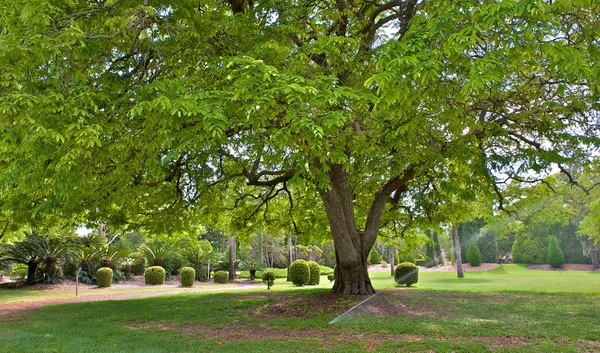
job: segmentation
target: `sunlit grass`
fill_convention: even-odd
[[[524,265],[502,265],[496,269],[484,272],[467,272],[464,278],[458,279],[455,272],[420,272],[419,277],[419,282],[406,290],[448,291],[459,292],[486,293],[577,293],[593,295],[599,293],[600,283],[600,272],[584,271],[539,271],[527,270]],[[224,285],[196,285],[192,288],[159,286],[144,286],[137,288],[98,288],[80,289],[79,296],[99,296],[142,292],[195,291],[199,290],[214,291],[220,291],[229,288],[237,288],[236,284]],[[29,301],[66,299],[75,297],[75,290],[0,290],[0,304]],[[302,290],[306,288],[330,289],[332,284],[325,276],[321,276],[320,284],[315,286],[297,287],[283,278],[276,279],[272,291],[279,291]],[[373,286],[377,289],[388,289],[399,288],[389,272],[372,272],[370,276]],[[266,288],[260,281],[257,276],[257,284]]]

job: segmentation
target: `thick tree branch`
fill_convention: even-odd
[[[413,166],[409,166],[404,172],[402,176],[397,176],[391,179],[382,186],[376,193],[368,213],[364,233],[366,239],[370,242],[371,240],[374,242],[378,232],[382,215],[385,208],[385,204],[389,199],[392,192],[400,193],[405,192],[408,188],[408,182],[412,180],[415,176]]]

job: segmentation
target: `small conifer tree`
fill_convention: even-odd
[[[466,259],[468,263],[472,266],[477,266],[481,265],[482,261],[482,259],[480,251],[475,242],[471,241],[469,246],[467,250]]]
[[[551,235],[547,256],[547,262],[551,267],[556,268],[563,266],[565,262],[564,255],[558,244],[557,238]]]

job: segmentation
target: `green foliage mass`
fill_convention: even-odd
[[[313,261],[308,261],[307,263],[309,266],[310,272],[310,276],[308,282],[305,284],[310,285],[318,285],[320,282],[320,277],[321,273],[320,270],[320,266],[317,262]]]
[[[336,252],[344,264],[359,263],[360,249],[372,246],[382,223],[410,221],[416,215],[423,219],[454,199],[474,199],[475,190],[498,197],[498,176],[525,177],[577,159],[599,145],[597,98],[600,94],[596,24],[599,12],[595,1],[543,0],[474,2],[470,0],[380,3],[376,1],[336,2],[284,1],[272,4],[249,1],[7,1],[0,8],[2,31],[0,50],[0,152],[2,196],[0,217],[33,223],[32,217],[86,217],[91,223],[102,219],[116,226],[141,225],[158,233],[195,227],[200,216],[247,234],[264,223],[294,224],[314,236],[324,234],[328,221],[338,243],[356,249]],[[399,207],[384,207],[391,195]],[[446,207],[439,217],[447,217],[452,211]],[[345,212],[344,223],[334,213]],[[148,263],[168,267],[159,260]],[[263,215],[268,202],[271,214]]]
[[[331,282],[333,282],[335,279],[335,274],[333,273],[331,273],[327,275],[327,279]]]
[[[472,241],[467,249],[466,259],[468,263],[472,266],[477,266],[481,265],[482,261],[482,259],[480,251],[476,243]]]
[[[461,244],[461,255],[463,263],[468,263],[467,252],[471,242],[475,242],[480,251],[482,262],[491,263],[496,263],[498,260],[498,245],[496,232],[484,228],[486,225],[485,219],[477,218],[471,221],[461,223],[459,227],[459,237]]]
[[[275,276],[273,272],[264,272],[261,277],[262,281],[268,286],[268,290],[274,284],[275,280]]]
[[[218,271],[214,273],[213,277],[216,283],[220,283],[225,284],[223,283],[228,283],[229,279],[229,273],[226,271]]]
[[[189,287],[193,286],[195,278],[196,278],[196,272],[194,268],[188,267],[183,267],[180,272],[180,275],[181,285],[185,287]]]
[[[394,276],[395,282],[401,285],[405,285],[408,287],[418,282],[418,278],[419,268],[414,263],[408,262],[403,262],[396,266],[394,270]]]
[[[308,283],[310,279],[311,275],[311,271],[309,265],[306,261],[302,260],[293,261],[289,267],[289,277],[292,282],[295,286],[301,286]]]
[[[102,267],[97,270],[96,275],[97,280],[96,280],[98,287],[110,287],[112,283],[113,279],[113,271],[111,268],[107,267]]]
[[[133,252],[129,254],[130,257],[136,260],[133,265],[132,268],[132,272],[133,274],[138,275],[144,274],[145,268],[145,262],[146,260],[142,253],[138,252]]]
[[[370,251],[368,259],[369,264],[380,264],[380,256],[378,251],[374,246]]]
[[[151,285],[160,285],[165,283],[166,272],[164,268],[160,266],[149,266],[151,267],[146,268],[144,276],[145,276],[145,283]]]
[[[554,268],[558,268],[564,265],[565,259],[563,253],[558,244],[557,238],[551,235],[547,253],[547,262],[550,266]]]

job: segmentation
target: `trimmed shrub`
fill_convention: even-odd
[[[160,266],[152,266],[147,268],[146,269],[144,274],[145,278],[145,283],[151,285],[156,285],[165,284],[166,272],[164,268]]]
[[[110,287],[112,283],[113,277],[113,271],[111,268],[107,267],[103,267],[99,269],[98,269],[96,273],[96,279],[98,287]]]
[[[213,277],[216,283],[220,283],[225,284],[223,283],[228,283],[229,277],[229,273],[226,271],[218,271],[214,273]]]
[[[308,263],[310,271],[310,276],[308,282],[305,284],[312,285],[318,285],[320,282],[320,268],[319,264],[313,261],[309,261],[306,263]]]
[[[409,287],[413,284],[418,283],[418,273],[419,269],[414,263],[408,262],[403,262],[396,266],[394,273],[394,278],[397,284],[404,284]]]
[[[547,262],[551,267],[556,268],[563,266],[565,262],[564,255],[558,244],[557,238],[551,235],[547,256]]]
[[[379,264],[380,262],[380,256],[377,249],[374,246],[369,253],[368,262],[371,264]]]
[[[472,266],[477,266],[481,265],[482,261],[482,259],[480,251],[478,247],[474,241],[471,241],[471,242],[467,250],[466,259],[468,263]]]
[[[320,265],[320,274],[323,275],[328,275],[332,273],[334,273],[334,269],[330,267],[326,266]]]
[[[289,267],[289,275],[290,279],[294,285],[299,286],[303,286],[301,285],[307,284],[310,278],[310,268],[307,262],[303,260],[295,260]]]
[[[333,282],[335,280],[335,276],[332,272],[331,274],[328,274],[327,277],[330,282]]]
[[[270,289],[271,286],[273,286],[275,279],[275,274],[272,272],[264,272],[262,275],[262,281],[268,285],[268,289]]]
[[[182,286],[189,287],[193,286],[196,275],[196,271],[191,267],[184,267],[181,269],[180,278]]]

